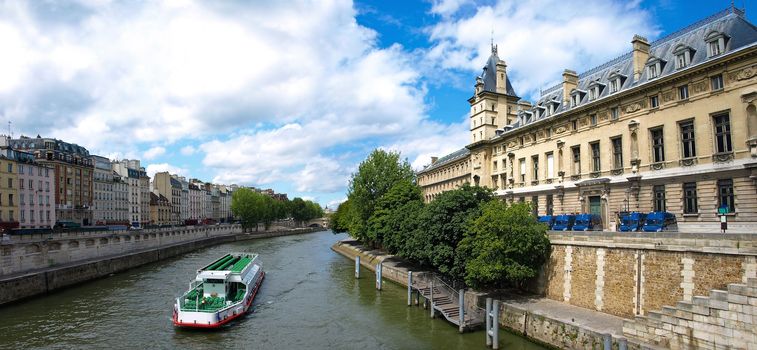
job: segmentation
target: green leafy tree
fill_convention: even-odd
[[[465,235],[458,248],[458,256],[465,264],[465,283],[474,288],[492,288],[514,285],[520,287],[523,281],[537,276],[540,267],[546,260],[550,247],[550,243],[546,233],[546,226],[539,223],[532,213],[528,204],[520,203],[509,206],[505,203],[495,199],[482,205],[481,215],[470,220]]]
[[[330,220],[330,226],[333,232],[336,233],[348,232],[349,228],[349,224],[351,220],[352,213],[351,208],[350,201],[346,200],[340,204],[335,212],[331,215]]]
[[[232,213],[241,220],[242,225],[246,230],[254,226],[257,232],[258,223],[263,222],[269,215],[270,210],[266,204],[266,198],[271,198],[247,188],[242,188],[233,192],[231,207]]]
[[[375,245],[381,246],[389,252],[395,254],[399,252],[404,244],[405,238],[410,235],[415,228],[411,223],[417,223],[417,215],[411,215],[411,213],[417,213],[422,207],[422,197],[420,187],[409,181],[404,179],[395,183],[387,193],[380,197],[376,204],[373,214],[369,219],[367,223],[366,235],[367,239]],[[408,221],[412,216],[413,220]]]
[[[415,236],[408,241],[410,258],[422,264],[434,266],[441,273],[457,279],[463,279],[465,263],[456,258],[456,250],[459,243],[463,238],[466,231],[469,218],[478,216],[481,203],[488,202],[492,197],[492,191],[486,188],[465,184],[459,188],[441,193],[437,198],[426,206],[420,218],[420,227]]]
[[[351,202],[351,210],[354,211],[349,224],[349,233],[354,237],[366,242],[373,242],[367,234],[368,219],[374,214],[376,204],[380,198],[390,190],[395,183],[403,180],[415,183],[415,174],[407,160],[401,160],[399,153],[376,149],[359,166],[357,172],[353,174],[348,190],[348,197]]]

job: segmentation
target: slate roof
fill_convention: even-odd
[[[470,151],[466,148],[461,149],[453,152],[439,159],[434,163],[426,167],[418,173],[427,172],[460,159],[466,158],[470,155]]]
[[[664,62],[662,69],[656,80],[679,71],[688,69],[704,62],[716,59],[739,49],[755,44],[757,40],[757,28],[747,20],[741,10],[731,7],[692,24],[676,32],[650,43],[650,58],[655,57]],[[581,91],[588,91],[591,83],[596,82],[604,86],[600,90],[600,94],[596,99],[589,101],[588,93],[584,94],[578,106],[597,101],[609,95],[610,77],[616,75],[625,77],[620,89],[615,94],[640,85],[650,81],[646,68],[638,80],[634,81],[632,51],[580,74],[577,89]],[[562,100],[563,92],[561,83],[543,91],[533,110],[519,112],[521,118],[512,124],[513,129],[541,120],[552,118],[556,115],[575,107],[564,105]],[[713,31],[720,32],[726,35],[727,39],[723,53],[713,57],[708,56],[706,36]],[[677,69],[675,62],[676,55],[674,52],[679,45],[689,46],[694,51],[686,68]],[[548,116],[544,113],[534,113],[538,107],[548,108],[548,103],[555,103],[559,104],[552,115]]]
[[[496,92],[496,63],[500,60],[497,54],[496,46],[493,46],[492,53],[483,69],[481,76],[483,80],[484,84],[484,91],[492,92]],[[506,74],[506,95],[517,96],[508,76]]]

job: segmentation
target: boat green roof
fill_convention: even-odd
[[[223,256],[200,270],[205,271],[230,271],[233,273],[239,273],[257,257],[257,254],[251,253],[231,253]]]

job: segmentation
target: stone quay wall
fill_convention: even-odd
[[[97,259],[108,256],[133,252],[202,239],[242,233],[242,228],[238,225],[219,225],[217,226],[190,226],[140,230],[120,231],[74,232],[12,236],[10,240],[6,240],[0,243],[0,277],[18,274],[86,260]]]
[[[218,227],[209,229],[208,236],[192,239],[165,239],[183,235],[192,236],[187,232],[180,233],[186,230],[177,230],[178,232],[164,232],[145,238],[156,240],[163,238],[163,242],[174,241],[160,245],[156,245],[123,253],[101,256],[85,260],[80,260],[60,266],[55,266],[11,276],[0,276],[0,305],[43,294],[146,264],[158,261],[210,246],[231,242],[315,232],[325,230],[321,228],[311,228],[279,230],[275,231],[240,233],[241,229],[224,230]],[[144,233],[140,233],[140,241],[144,242]],[[134,242],[134,237],[130,240]]]
[[[558,301],[626,318],[662,310],[663,306],[675,305],[680,301],[691,302],[695,296],[705,295],[712,289],[726,289],[729,283],[746,283],[748,278],[757,278],[757,235],[750,234],[656,233],[603,233],[557,232],[550,234],[551,254],[543,269],[541,278],[531,287],[532,291]]]
[[[523,335],[538,342],[554,347],[566,349],[585,349],[590,348],[601,349],[603,344],[605,335],[592,329],[554,317],[547,312],[537,313],[508,302],[507,300],[500,300],[500,325],[509,330]],[[352,260],[359,256],[361,265],[374,272],[377,263],[382,263],[382,277],[403,286],[407,287],[407,274],[411,266],[400,259],[377,250],[364,249],[357,241],[346,240],[338,242],[332,246],[332,250]],[[487,294],[469,290],[465,294],[466,308],[484,306]],[[642,345],[630,339],[625,341],[629,349],[641,349]],[[618,349],[619,333],[613,337],[613,347]]]

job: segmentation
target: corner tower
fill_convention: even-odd
[[[470,118],[471,144],[490,139],[496,135],[496,131],[511,123],[515,120],[517,109],[517,103],[518,99],[507,75],[506,63],[498,57],[497,46],[492,44],[491,54],[480,76],[476,76],[474,95],[468,100],[470,104]]]

